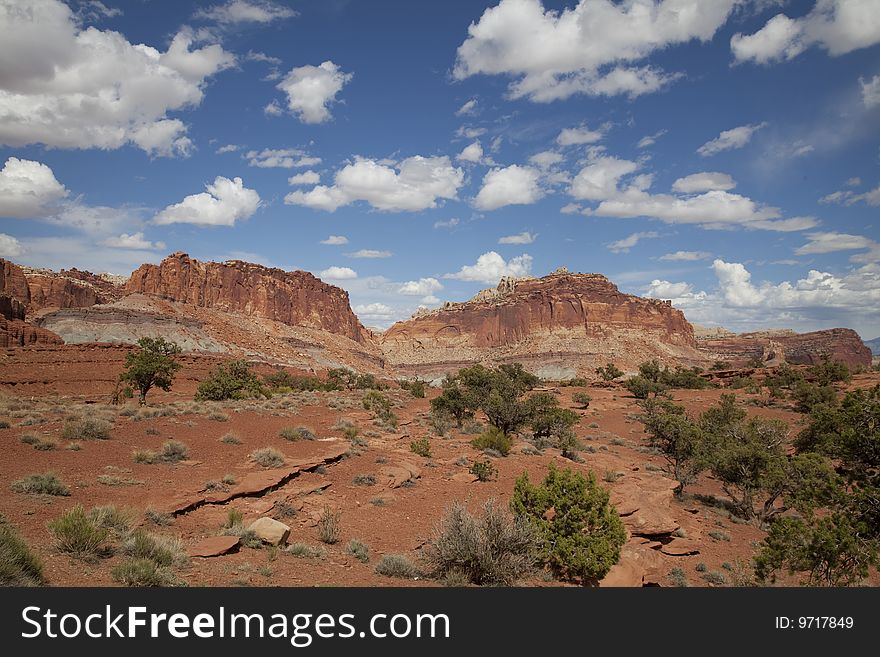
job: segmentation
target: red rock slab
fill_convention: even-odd
[[[469,472],[459,472],[454,475],[451,478],[452,481],[467,483],[472,483],[478,480],[479,478]]]
[[[420,477],[420,469],[410,462],[402,461],[394,465],[383,466],[379,471],[379,477],[386,479],[386,486],[389,488],[398,488],[406,482]]]
[[[686,539],[676,539],[660,548],[660,551],[664,554],[672,556],[685,556],[696,555],[700,553],[699,546],[696,542]]]
[[[190,546],[187,550],[188,555],[192,557],[202,557],[207,558],[227,554],[239,544],[239,537],[235,536],[213,536],[205,538]]]

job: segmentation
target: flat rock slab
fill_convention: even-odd
[[[235,536],[214,536],[203,539],[188,547],[187,552],[190,557],[201,557],[206,558],[224,555],[228,553],[238,546],[239,542],[239,537]]]
[[[397,464],[385,466],[379,469],[379,476],[386,481],[386,488],[397,488],[409,481],[420,477],[420,468],[409,462],[403,461]]]
[[[674,556],[687,556],[700,554],[699,545],[694,541],[686,539],[676,539],[660,548],[660,552],[667,555]]]
[[[467,483],[472,483],[478,481],[478,476],[474,475],[469,472],[459,472],[452,476],[451,479],[453,481]]]

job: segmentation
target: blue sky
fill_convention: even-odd
[[[123,274],[179,249],[203,260],[243,259],[283,268],[307,270],[350,291],[353,307],[366,325],[384,327],[411,314],[418,306],[465,299],[506,275],[543,275],[558,267],[605,274],[626,292],[671,299],[693,321],[742,331],[778,326],[806,330],[848,325],[870,340],[880,332],[880,0],[686,0],[441,2],[313,0],[217,0],[213,2],[0,0],[0,256],[31,266],[84,268]]]

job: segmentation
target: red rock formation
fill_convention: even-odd
[[[45,309],[85,308],[98,304],[105,304],[119,299],[124,293],[124,286],[90,272],[74,269],[57,272],[39,269],[27,269],[26,273],[30,296],[28,307],[29,314]]]
[[[16,299],[23,304],[26,305],[30,300],[29,290],[27,280],[24,271],[17,265],[4,259],[0,259],[0,295],[5,295]]]
[[[41,344],[62,344],[63,340],[57,335],[51,331],[34,326],[24,321],[27,305],[30,300],[28,283],[24,271],[13,263],[0,258],[0,348],[10,348]]]
[[[755,358],[763,360],[766,353],[778,345],[784,353],[784,359],[787,363],[812,365],[819,364],[826,356],[846,363],[851,366],[871,366],[871,352],[854,330],[843,328],[830,329],[800,334],[789,331],[772,331],[740,334],[734,337],[701,340],[698,345],[708,358],[730,361],[735,364],[743,364]]]
[[[668,361],[700,361],[692,328],[682,313],[667,302],[623,294],[606,277],[596,274],[573,274],[561,271],[539,279],[503,279],[496,290],[482,292],[469,302],[448,305],[440,310],[421,314],[393,326],[381,337],[382,347],[390,363],[417,372],[437,372],[446,367],[477,361],[520,360],[534,371],[546,370],[546,376],[552,376],[552,371],[590,373],[594,367],[612,360],[620,366],[634,366],[650,357]]]
[[[190,258],[186,253],[176,253],[164,259],[159,265],[144,264],[133,273],[126,287],[127,292],[148,294],[196,306],[260,316],[290,325],[314,328],[345,336],[358,342],[367,341],[368,334],[350,308],[348,293],[341,289],[323,282],[309,273],[301,271],[291,272],[236,260],[222,263],[203,262]]]
[[[63,339],[53,332],[33,325],[24,321],[12,319],[7,319],[0,317],[0,348],[10,348],[40,345],[50,345],[63,344]]]

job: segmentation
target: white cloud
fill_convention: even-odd
[[[878,245],[875,241],[863,236],[834,232],[814,232],[806,234],[807,243],[796,249],[795,254],[799,255],[822,254],[841,251],[869,249],[877,249]]]
[[[198,225],[225,226],[232,226],[239,220],[245,220],[251,217],[262,204],[259,195],[255,190],[244,187],[242,179],[238,176],[231,180],[219,175],[212,184],[206,185],[206,192],[190,195],[184,198],[182,202],[168,206],[154,217],[154,222],[161,225],[179,223],[186,223]]]
[[[655,51],[694,40],[708,42],[725,22],[737,0],[661,0],[657,2],[635,1],[616,3],[606,0],[580,0],[576,6],[558,11],[545,9],[540,0],[502,0],[497,6],[486,9],[479,21],[470,25],[467,38],[458,49],[453,76],[459,80],[476,74],[505,75],[515,79],[508,88],[512,98],[526,97],[537,102],[547,102],[580,93],[595,95],[627,94],[633,96],[658,90],[677,76],[638,63]]]
[[[852,177],[845,182],[845,185],[849,187],[856,187],[861,186],[862,182],[861,178],[857,177]]]
[[[637,144],[637,148],[641,149],[646,148],[656,143],[657,139],[665,135],[669,131],[665,129],[662,129],[657,132],[651,135],[647,135],[641,138]]]
[[[536,240],[538,235],[526,231],[518,234],[501,237],[498,241],[499,244],[511,244],[520,245],[531,244]]]
[[[20,241],[16,238],[10,235],[4,233],[0,233],[0,257],[9,258],[13,258],[22,255],[25,251],[25,250]]]
[[[565,159],[559,152],[549,150],[536,153],[529,158],[529,162],[543,170],[548,169],[561,162]]]
[[[534,168],[516,165],[512,165],[505,168],[495,168],[486,173],[482,182],[482,186],[475,199],[474,206],[481,210],[493,210],[510,205],[526,205],[535,203],[544,195],[539,185],[540,172]]]
[[[660,256],[659,260],[666,261],[698,261],[707,258],[711,255],[709,252],[699,251],[688,251],[680,250],[673,253],[664,254],[663,256]]]
[[[501,255],[494,251],[481,254],[474,265],[465,265],[458,272],[446,274],[444,278],[478,282],[490,284],[497,284],[501,278],[506,276],[521,277],[530,275],[533,258],[529,254],[524,254],[505,261]]]
[[[487,133],[487,129],[482,127],[462,126],[457,129],[455,134],[459,138],[474,139]]]
[[[861,194],[857,194],[851,190],[843,190],[832,193],[821,198],[818,202],[827,204],[834,203],[850,206],[860,202],[863,202],[870,206],[880,206],[880,184],[877,187]]]
[[[248,160],[249,166],[261,168],[295,168],[313,166],[321,163],[321,158],[308,155],[304,150],[290,148],[288,149],[265,149],[261,151],[252,150],[247,152],[244,157]]]
[[[167,246],[162,242],[152,242],[144,238],[143,232],[138,232],[131,234],[123,233],[116,237],[111,237],[101,241],[101,245],[113,248],[145,250],[164,250]]]
[[[770,19],[760,30],[751,35],[735,34],[731,39],[731,48],[736,62],[753,61],[760,64],[793,59],[812,46],[818,46],[828,51],[830,55],[837,56],[880,43],[880,13],[873,0],[817,0],[812,10],[804,16],[792,19],[783,14],[779,14]]]
[[[61,201],[67,197],[69,192],[56,178],[51,168],[40,162],[9,157],[0,173],[0,217],[23,218],[44,218],[57,212]]]
[[[186,155],[192,147],[183,121],[167,117],[169,112],[198,106],[202,101],[206,79],[235,64],[235,57],[217,44],[192,49],[195,38],[188,28],[180,29],[165,52],[144,44],[133,45],[117,32],[100,30],[94,27],[82,29],[68,6],[57,0],[44,0],[28,5],[27,10],[0,10],[0,117],[0,143],[16,146],[38,143],[51,147],[116,149],[131,142],[152,155]]]
[[[209,20],[224,24],[255,23],[266,24],[276,20],[285,19],[296,16],[297,12],[278,3],[267,0],[228,0],[226,3],[199,10],[195,13],[194,18]]]
[[[332,118],[329,108],[336,100],[336,96],[353,77],[352,73],[343,73],[336,64],[328,60],[317,66],[308,65],[291,69],[276,87],[287,94],[289,110],[298,116],[303,123],[314,124],[326,122]]]
[[[457,160],[466,162],[479,163],[483,160],[483,150],[479,141],[475,141],[463,149],[456,157]]]
[[[354,305],[353,310],[361,320],[372,321],[383,320],[387,321],[393,319],[396,313],[394,309],[387,305],[382,303],[374,302],[374,303]]]
[[[728,191],[736,187],[736,183],[730,175],[717,172],[700,172],[677,179],[672,186],[673,191],[688,194],[715,190]]]
[[[239,151],[240,146],[233,144],[228,144],[218,148],[216,151],[216,154],[222,154]]]
[[[405,282],[399,287],[398,292],[400,295],[427,297],[444,288],[442,284],[437,278],[430,277]]]
[[[697,153],[704,157],[714,155],[723,151],[737,149],[741,148],[748,144],[755,132],[765,127],[767,123],[763,122],[759,124],[746,125],[727,130],[721,132],[718,137],[707,142],[697,149]]]
[[[652,239],[657,238],[661,235],[654,231],[645,231],[633,233],[626,237],[608,244],[608,248],[614,253],[628,253],[631,248],[635,246],[643,239]]]
[[[477,99],[470,99],[461,106],[455,113],[456,116],[463,116],[471,114],[475,112],[477,104]]]
[[[393,253],[389,251],[385,250],[362,249],[345,255],[349,256],[347,257],[366,259],[379,259],[392,257]]]
[[[320,243],[326,245],[345,245],[349,243],[348,237],[343,236],[331,235],[324,240],[321,240]]]
[[[872,109],[880,105],[880,75],[876,75],[866,82],[863,78],[859,78],[861,93],[864,105],[868,109]]]
[[[590,130],[584,126],[579,128],[566,128],[561,131],[557,137],[556,142],[562,147],[574,145],[591,144],[600,141],[603,137],[603,133],[599,131]]]
[[[319,185],[308,191],[294,191],[285,196],[285,203],[300,205],[332,212],[338,208],[359,201],[366,201],[376,209],[386,211],[418,211],[436,207],[439,199],[455,199],[464,179],[464,172],[459,168],[453,167],[448,157],[429,157],[415,156],[403,160],[395,167],[370,159],[358,158],[337,172],[333,186]]]
[[[271,116],[275,117],[283,115],[284,111],[282,107],[279,102],[275,99],[274,99],[264,107],[264,112],[267,116]]]
[[[434,223],[434,229],[443,228],[453,228],[458,225],[459,225],[460,221],[458,218],[452,218],[448,220],[439,220]]]
[[[97,22],[106,18],[113,18],[123,15],[122,9],[107,7],[104,3],[99,0],[81,0],[77,12],[77,17],[83,22]]]
[[[721,190],[711,190],[698,195],[677,196],[670,194],[652,194],[648,191],[652,183],[652,176],[648,174],[637,175],[625,182],[624,178],[639,170],[639,163],[610,156],[602,156],[589,161],[575,177],[568,191],[577,200],[598,201],[598,207],[581,209],[578,205],[571,207],[568,211],[579,211],[585,215],[623,218],[650,217],[672,224],[694,224],[707,228],[727,228],[736,226],[785,232],[803,230],[815,226],[818,222],[812,217],[793,217],[783,219],[779,208],[760,205],[748,197]]]
[[[288,185],[314,185],[320,183],[320,176],[316,171],[309,170],[298,174],[297,174],[288,178]]]
[[[268,55],[265,53],[257,51],[249,50],[245,56],[246,61],[253,61],[265,63],[275,66],[280,66],[282,63],[282,59]]]
[[[353,269],[346,267],[332,266],[319,272],[319,278],[323,279],[338,280],[351,280],[357,278],[357,274]]]

